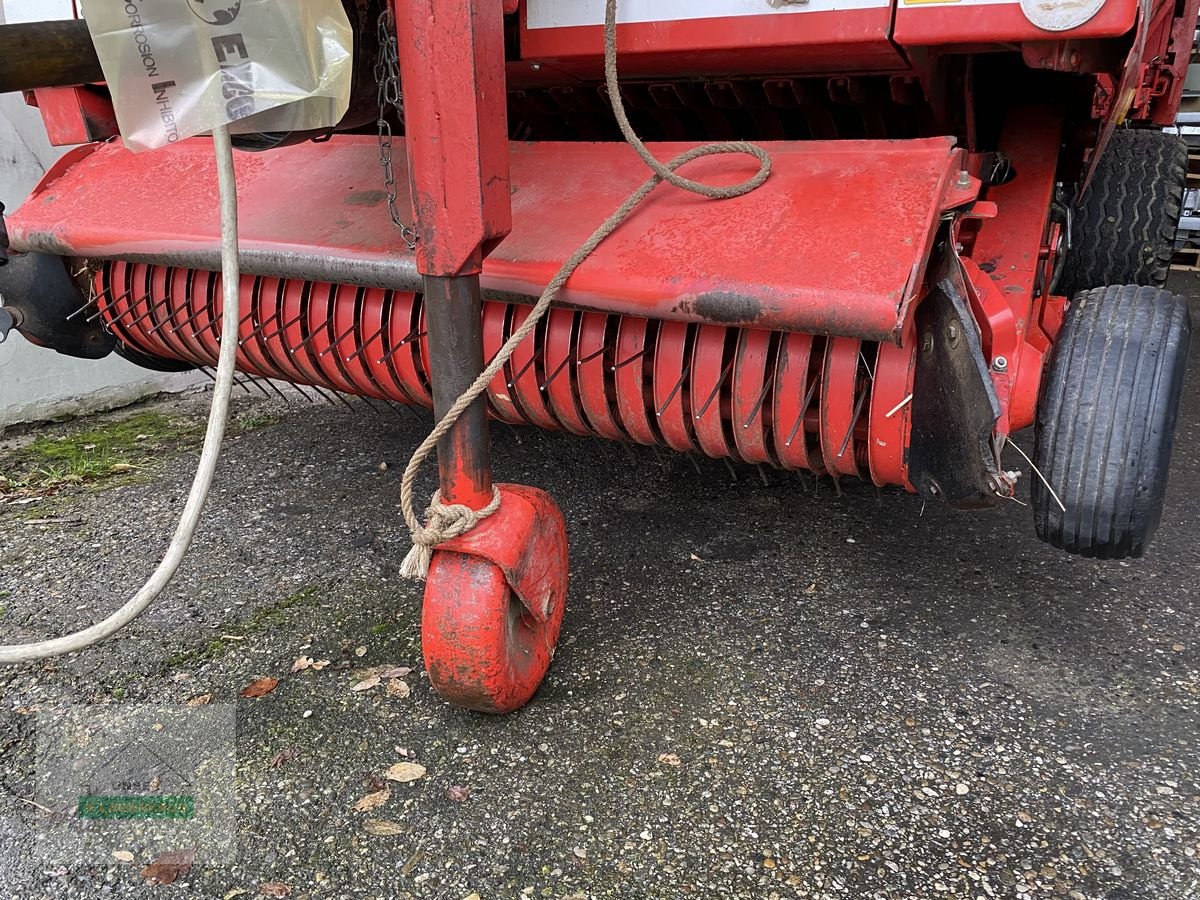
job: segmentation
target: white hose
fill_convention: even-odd
[[[229,131],[223,126],[213,130],[213,137],[218,173],[221,217],[221,246],[223,301],[220,351],[212,403],[199,464],[187,502],[168,550],[150,578],[132,599],[106,619],[78,632],[54,639],[24,644],[0,646],[0,663],[17,663],[45,658],[82,649],[109,637],[140,615],[161,593],[176,573],[191,543],[211,486],[226,427],[230,397],[234,378],[238,342],[240,283],[238,252],[236,187]]]

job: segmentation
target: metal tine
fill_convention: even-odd
[[[88,309],[94,304],[98,305],[97,301],[103,296],[109,294],[110,288],[106,287],[100,292],[88,298],[87,302],[81,307],[67,316],[65,321],[70,321]]]
[[[865,387],[861,392],[854,408],[851,422],[844,440],[837,455],[839,459],[843,456],[850,443],[868,393]]]
[[[369,407],[376,416],[382,416],[379,410],[371,400],[364,395],[357,395],[362,402]]]
[[[309,336],[296,345],[295,349],[299,349],[303,348],[324,331],[324,330],[330,323],[332,319],[327,319],[327,320],[311,332]]]
[[[343,362],[349,362],[356,358],[364,353],[371,342],[381,336],[386,326],[381,325],[377,332],[369,338],[353,353],[349,356],[343,358]]]
[[[246,380],[260,391],[263,395],[271,400],[271,396],[256,377],[247,375],[244,380]]]
[[[127,323],[125,327],[132,327],[152,315],[154,311],[171,301],[171,297],[165,297],[157,303],[151,306],[141,315]],[[118,316],[114,321],[120,320]]]
[[[576,365],[579,366],[593,359],[603,355],[607,348],[603,347],[596,351],[595,351],[587,356],[576,360]]]
[[[692,464],[698,475],[702,476],[703,474],[701,467],[692,452],[687,452],[685,455]]]
[[[770,482],[761,463],[756,465],[756,468],[761,479],[765,487],[770,487]]]
[[[672,389],[661,408],[656,411],[656,416],[661,417],[673,401],[687,379],[690,373],[690,365],[683,369],[681,376]]]
[[[536,359],[536,354],[532,354],[530,358],[513,377],[511,381],[507,381],[507,385],[510,389],[514,387],[515,382],[519,380],[522,376],[534,363]]]
[[[284,332],[288,328],[297,323],[304,317],[305,313],[301,312],[296,317],[284,324],[268,335],[261,337],[264,342]],[[268,323],[264,323],[260,328],[265,326]]]
[[[149,294],[148,292],[137,300],[132,302],[128,308],[114,317],[114,321],[118,320],[144,300],[148,299]],[[96,313],[88,317],[85,321],[90,323],[101,317],[104,311],[103,309],[98,309]],[[134,290],[132,287],[119,297],[114,299],[114,303],[133,294]]]
[[[563,361],[547,378],[545,382],[540,386],[539,390],[545,392],[548,386],[566,367],[570,361],[570,357],[566,357]]]
[[[195,321],[199,317],[201,313],[208,311],[206,305],[182,321],[173,328],[168,329],[168,333],[173,334],[177,333],[181,328]]]
[[[863,365],[871,381],[873,382],[875,377],[874,372],[871,368],[862,350],[860,348],[859,354],[859,358]]]
[[[723,462],[724,462],[733,482],[738,482],[738,479],[736,471],[731,461],[728,457],[722,457]]]
[[[212,330],[214,335],[219,338],[218,326],[220,325],[223,318],[223,312],[214,309],[212,313],[212,318],[208,326],[201,330],[196,334],[201,334],[208,330]],[[253,309],[242,317],[238,324],[238,332],[240,333],[241,325],[252,318],[254,311]]]
[[[743,425],[743,429],[748,429],[751,423],[758,415],[773,384],[773,378],[766,378],[764,386],[760,395],[751,411],[749,416]]]
[[[631,447],[630,443],[624,440],[618,441],[625,451],[631,464],[636,465],[638,464],[638,460]]]
[[[625,360],[614,364],[610,369],[610,371],[615,371],[645,356],[649,349],[648,347],[644,347],[644,348]]]
[[[333,396],[351,411],[357,413],[358,411],[341,392],[333,391]]]
[[[401,349],[405,344],[418,339],[426,335],[427,333],[416,328],[402,339],[395,347],[387,351],[383,357],[376,364],[381,365],[385,363],[389,357],[393,355]]]
[[[264,377],[263,380],[286,404],[290,405],[291,401],[274,382],[270,377]]]
[[[650,447],[655,457],[663,471],[666,472],[668,468],[666,462],[657,445],[658,444],[649,444]]]
[[[735,361],[731,359],[724,368],[714,388],[699,410],[695,415],[696,420],[702,418],[709,407],[718,395],[725,380],[728,376]]]
[[[819,383],[818,381],[814,379],[802,402],[798,418],[789,435],[785,442],[785,446],[790,446],[801,426],[809,405],[810,405]]]
[[[299,383],[292,383],[292,387],[309,403],[315,403],[315,400],[311,397],[304,391]]]
[[[198,367],[198,370],[215,383],[217,381],[216,376],[205,367]],[[249,390],[244,383],[240,381],[235,377],[232,383],[242,388],[246,393],[250,393]]]
[[[322,358],[331,351],[338,347],[342,341],[354,331],[357,326],[356,324],[352,324],[346,331],[336,338],[330,346],[323,350],[318,355]]]

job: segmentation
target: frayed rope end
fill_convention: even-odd
[[[425,580],[427,576],[432,557],[433,548],[414,543],[405,558],[400,569],[401,576],[407,579],[421,581]]]

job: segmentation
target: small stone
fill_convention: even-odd
[[[958,783],[955,788],[956,795],[964,795],[968,794],[970,789],[968,785],[964,783]]]

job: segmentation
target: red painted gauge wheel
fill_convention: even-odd
[[[499,567],[479,557],[440,549],[433,555],[427,580],[422,613],[422,640],[425,663],[432,685],[441,696],[453,704],[487,713],[507,713],[522,707],[533,697],[548,670],[561,629],[565,603],[554,603],[545,622],[538,622],[512,590]]]

